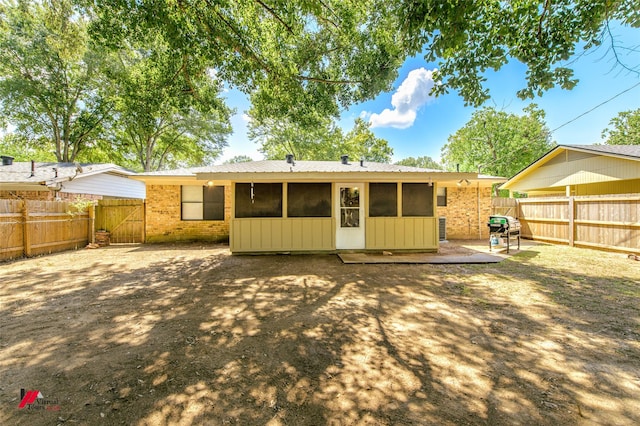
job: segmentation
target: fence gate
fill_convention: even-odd
[[[139,199],[115,199],[113,200],[100,200],[96,206],[95,225],[95,230],[105,230],[110,232],[110,239],[111,243],[145,243],[145,208],[144,201]]]

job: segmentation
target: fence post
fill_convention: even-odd
[[[142,219],[143,223],[142,224],[141,237],[141,241],[142,243],[146,243],[146,224],[147,210],[147,206],[146,199],[144,199],[142,203],[143,212]]]
[[[27,202],[26,200],[22,200],[22,211],[23,233],[23,252],[25,257],[31,257],[31,235],[29,223],[29,214]]]
[[[91,245],[95,243],[95,205],[91,204],[88,209],[89,222],[88,225],[88,241]]]
[[[575,242],[575,200],[573,196],[570,196],[568,200],[568,221],[569,219],[568,227],[569,225],[568,232],[568,238],[569,246],[573,247]]]

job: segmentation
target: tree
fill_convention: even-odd
[[[470,105],[478,105],[490,97],[483,85],[486,69],[498,70],[511,59],[519,61],[527,66],[527,86],[518,93],[522,97],[531,97],[555,86],[570,89],[577,83],[570,68],[558,65],[572,56],[580,44],[588,50],[602,44],[608,38],[610,21],[636,27],[640,27],[640,4],[634,0],[566,0],[546,1],[522,0],[515,2],[452,0],[446,2],[439,0],[408,1],[404,0],[300,0],[293,2],[202,2],[99,0],[94,2],[100,21],[96,24],[94,33],[107,43],[114,44],[127,37],[143,34],[150,28],[160,30],[175,49],[188,58],[204,58],[219,71],[222,79],[259,99],[262,117],[278,117],[288,112],[293,122],[304,118],[311,109],[333,116],[340,107],[375,96],[396,78],[398,66],[408,57],[424,53],[428,62],[439,61],[435,92],[441,94],[453,89],[458,91]],[[610,47],[620,59],[613,41]]]
[[[40,143],[47,147],[41,149],[54,151],[58,161],[71,162],[92,145],[94,139],[100,132],[109,112],[110,106],[101,93],[101,77],[102,57],[89,42],[87,30],[87,18],[76,10],[69,0],[60,0],[48,2],[32,2],[20,0],[16,2],[3,2],[0,6],[0,107],[7,120],[16,127],[15,133],[29,141]]]
[[[534,103],[524,109],[525,114],[521,116],[496,110],[490,107],[486,107],[474,112],[469,122],[462,128],[448,138],[448,142],[442,147],[442,156],[446,169],[455,171],[459,164],[460,171],[470,172],[481,171],[485,174],[510,177],[550,150],[553,145],[550,133],[544,121],[545,115],[544,111],[538,109]]]
[[[0,152],[4,155],[14,157],[15,161],[23,161],[23,162],[32,160],[43,161],[56,161],[56,157],[53,151],[47,151],[46,148],[47,144],[34,142],[27,139],[24,135],[13,133],[7,133],[0,138]]]
[[[605,143],[609,145],[640,145],[640,109],[621,112],[616,117],[612,118],[609,124],[612,127],[604,129],[601,136],[606,139]]]
[[[354,123],[354,127],[345,134],[332,118],[324,118],[324,126],[315,125],[303,126],[285,119],[277,120],[263,118],[262,122],[252,119],[249,124],[249,138],[262,145],[260,149],[267,159],[282,159],[288,154],[293,154],[296,160],[337,160],[343,155],[347,155],[351,158],[379,162],[389,162],[393,153],[392,149],[384,139],[376,138],[369,128],[369,124],[358,118]]]
[[[400,165],[430,169],[443,170],[443,166],[428,156],[422,156],[416,158],[412,157],[408,157],[401,160],[394,164]]]
[[[234,1],[226,2],[177,2],[170,0],[132,2],[125,0],[99,0],[92,3],[99,20],[94,23],[92,34],[105,45],[119,48],[123,40],[140,37],[150,31],[159,31],[169,43],[171,50],[178,52],[185,61],[204,61],[215,69],[220,78],[230,85],[252,95],[260,109],[260,118],[280,117],[286,114],[291,121],[301,122],[316,111],[325,116],[337,116],[339,109],[359,100],[371,98],[382,90],[388,90],[404,57],[396,31],[399,23],[382,8],[372,14],[373,1],[301,0],[293,2]]]
[[[194,67],[194,63],[187,63],[170,51],[160,35],[149,33],[137,47],[123,48],[117,52],[118,65],[108,72],[110,79],[116,121],[112,139],[113,146],[122,157],[120,163],[131,163],[132,168],[148,171],[169,168],[196,166],[211,163],[221,154],[227,135],[231,133],[230,120],[231,111],[219,96],[222,90],[220,82],[203,67]]]
[[[557,64],[568,60],[576,51],[577,46],[582,45],[585,51],[601,45],[610,37],[610,47],[617,61],[625,68],[638,73],[638,64],[631,65],[622,63],[609,28],[611,21],[638,28],[640,24],[640,4],[635,0],[567,0],[547,1],[523,0],[515,2],[453,0],[445,2],[437,0],[420,1],[399,1],[397,14],[404,23],[401,30],[406,38],[408,51],[416,53],[426,51],[425,59],[429,62],[439,60],[438,78],[441,84],[435,84],[434,89],[437,94],[445,93],[450,89],[458,90],[467,103],[477,106],[491,97],[483,86],[485,69],[498,70],[512,58],[527,66],[527,86],[518,92],[518,96],[524,99],[539,95],[556,86],[571,90],[577,83],[571,68]]]
[[[250,157],[246,155],[237,155],[239,156],[234,156],[234,157],[225,161],[224,164],[233,164],[253,161],[254,160]]]
[[[393,150],[385,139],[377,138],[370,129],[370,124],[359,118],[354,121],[354,127],[345,135],[344,146],[344,152],[352,158],[361,159],[368,161],[383,163],[389,163],[393,154]]]

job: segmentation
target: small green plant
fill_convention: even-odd
[[[91,200],[83,198],[78,196],[74,201],[69,204],[69,210],[67,210],[67,214],[74,216],[82,213],[88,211],[89,207],[97,205],[97,200]]]

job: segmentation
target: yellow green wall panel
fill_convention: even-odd
[[[382,217],[378,218],[366,218],[366,250],[438,250],[438,239],[437,218],[429,217]]]
[[[231,223],[230,250],[239,253],[264,252],[303,251],[330,251],[335,249],[335,220],[331,218],[248,218],[244,219],[234,219]]]

